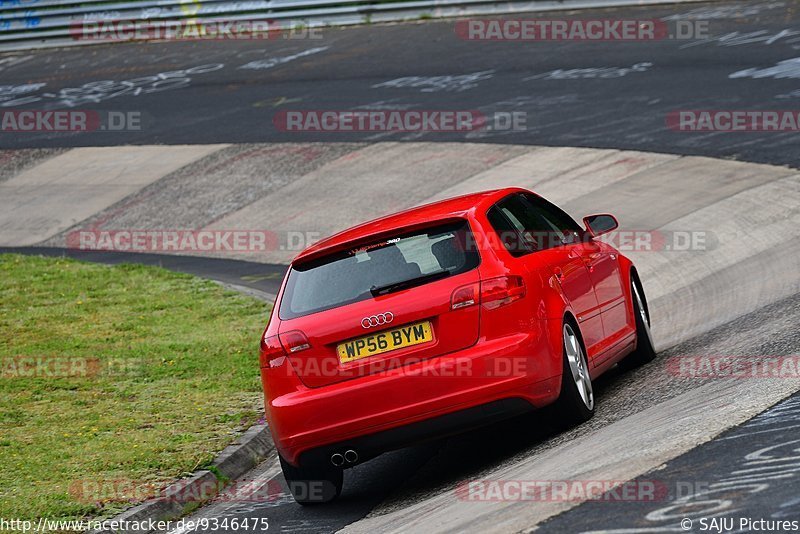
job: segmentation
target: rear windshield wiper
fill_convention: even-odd
[[[370,293],[374,296],[384,295],[396,291],[421,285],[428,282],[444,278],[450,275],[450,271],[446,269],[444,270],[435,272],[424,275],[399,282],[395,282],[381,286],[372,286],[370,289]]]

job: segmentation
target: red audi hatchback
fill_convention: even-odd
[[[626,366],[648,362],[655,357],[645,297],[634,264],[610,245],[594,238],[617,228],[617,220],[609,214],[584,217],[584,229],[561,209],[528,190],[510,188],[462,196],[422,206],[356,226],[315,244],[297,256],[287,272],[261,343],[260,362],[267,418],[290,491],[299,503],[325,502],[337,497],[342,490],[343,470],[388,450],[469,429],[554,403],[565,421],[576,424],[592,417],[595,407],[592,380],[621,360]]]

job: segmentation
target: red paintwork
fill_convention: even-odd
[[[296,257],[294,264],[373,239],[445,219],[466,218],[476,236],[481,260],[478,269],[377,298],[285,321],[274,311],[262,339],[261,370],[267,417],[278,451],[290,463],[297,464],[300,452],[504,398],[523,398],[537,408],[553,402],[559,395],[562,367],[562,326],[566,314],[577,318],[594,378],[635,349],[635,323],[630,291],[631,261],[606,243],[592,241],[552,248],[515,258],[495,239],[480,239],[495,234],[485,215],[489,208],[509,194],[528,191],[515,187],[454,198],[422,206],[356,226],[311,246]],[[341,365],[333,352],[319,361],[309,362],[302,351],[286,356],[275,336],[298,330],[305,334],[313,348],[368,334],[360,325],[362,317],[391,310],[395,317],[392,327],[425,319],[432,319],[435,343],[412,347]],[[524,296],[493,310],[481,305],[450,310],[450,297],[457,288],[506,275],[515,275],[525,280]],[[369,374],[368,368],[384,361],[400,362],[398,367]],[[437,336],[436,332],[453,332],[458,327],[459,343]],[[510,373],[497,368],[497,362],[512,363],[517,366]],[[265,350],[266,337],[276,350]],[[279,308],[282,286],[274,310]],[[308,369],[308,363],[323,364]]]

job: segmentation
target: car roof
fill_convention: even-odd
[[[390,232],[394,230],[422,225],[440,220],[444,220],[456,218],[468,218],[470,213],[485,210],[502,198],[513,192],[528,192],[522,188],[512,187],[472,193],[429,203],[362,223],[323,239],[303,251],[295,257],[293,263],[320,256],[325,253],[340,249],[344,245],[364,240],[376,235]]]

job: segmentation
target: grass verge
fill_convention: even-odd
[[[270,309],[263,302],[229,291],[212,282],[152,267],[132,265],[106,266],[68,260],[0,254],[0,517],[25,519],[98,517],[110,515],[147,497],[168,482],[206,464],[240,432],[257,420],[262,409],[256,345]]]

